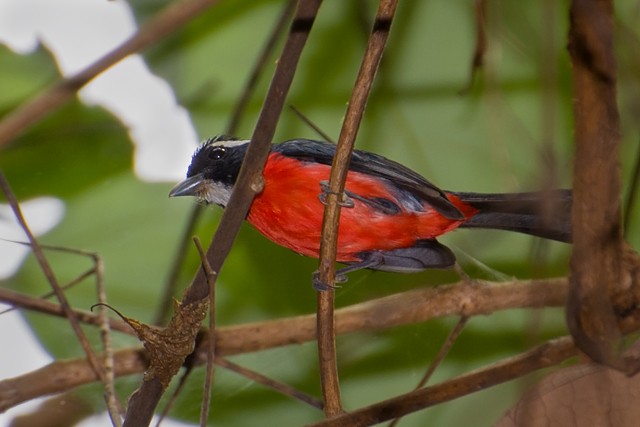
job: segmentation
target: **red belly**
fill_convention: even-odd
[[[311,163],[307,164],[273,153],[264,170],[265,181],[264,190],[254,199],[247,220],[270,240],[303,255],[318,258],[324,206],[317,197],[321,192],[320,182],[329,180],[330,166]],[[391,200],[403,209],[401,213],[393,215],[385,214],[358,200],[354,200],[354,208],[342,208],[339,226],[337,260],[342,262],[357,261],[356,253],[374,250],[389,250],[413,246],[417,240],[434,238],[458,227],[462,221],[454,221],[446,218],[427,205],[422,213],[405,210],[402,205],[380,180],[358,172],[349,172],[345,188],[352,193],[368,197],[377,197]],[[468,217],[476,213],[456,199],[450,198]]]

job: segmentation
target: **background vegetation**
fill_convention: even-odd
[[[484,65],[473,79],[470,68],[477,41],[473,2],[401,1],[389,41],[357,141],[358,148],[377,152],[411,167],[445,189],[484,192],[525,191],[549,185],[568,188],[571,184],[573,134],[571,74],[567,50],[568,15],[566,2],[486,2],[487,47]],[[41,240],[46,243],[95,251],[104,259],[109,304],[128,316],[152,324],[193,201],[166,199],[172,183],[142,183],[132,172],[132,149],[125,127],[104,111],[73,100],[0,149],[0,164],[19,199],[51,194],[64,200],[68,211],[62,224]],[[142,53],[154,72],[169,82],[203,138],[224,132],[258,54],[283,8],[283,1],[227,1],[215,6]],[[287,101],[333,138],[337,137],[366,43],[377,1],[324,1],[300,63]],[[217,325],[234,325],[314,312],[316,295],[309,280],[318,263],[276,246],[245,225],[217,282]],[[458,319],[447,318],[375,332],[350,333],[336,339],[344,407],[357,408],[413,389]],[[521,352],[546,339],[567,334],[562,308],[509,310],[471,319],[431,381],[436,382]],[[453,248],[469,276],[493,280],[567,275],[570,246],[507,233],[462,230],[441,239]],[[225,369],[217,369],[210,418],[214,425],[299,425],[322,419],[323,414]],[[626,195],[638,149],[640,62],[639,4],[633,0],[616,2],[619,104],[622,128],[622,172]],[[498,420],[540,373],[407,416],[401,425],[489,425]],[[315,342],[236,356],[230,360],[314,395],[320,395]],[[60,78],[46,49],[24,57],[0,47],[0,111],[8,111]],[[385,295],[457,281],[452,272],[431,271],[414,275],[402,275],[358,271],[336,294],[337,305],[342,307]],[[24,312],[45,347],[56,359],[82,356],[65,319]],[[196,369],[170,412],[172,417],[197,423],[200,406],[202,369]],[[271,56],[236,133],[242,137],[250,137],[276,62]],[[1,285],[35,296],[49,291],[34,260],[30,258],[18,274]],[[89,267],[86,258],[50,252],[49,259],[63,284]],[[280,119],[275,140],[318,136],[288,108]],[[73,306],[86,309],[96,302],[95,288],[83,283],[66,292]],[[207,208],[196,228],[202,242],[209,242],[221,211]],[[132,3],[138,21],[144,23],[169,2],[143,1]],[[186,286],[200,263],[196,251],[191,247],[177,281]],[[75,390],[97,410],[102,409],[101,391],[96,385]],[[633,247],[640,247],[638,214],[629,216],[626,234]],[[119,392],[126,397],[141,380],[134,376],[117,380]],[[116,346],[135,345],[135,339],[115,334]]]

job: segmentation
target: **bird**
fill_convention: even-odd
[[[444,191],[413,170],[378,154],[356,149],[352,155],[346,179],[338,233],[336,261],[347,265],[336,273],[336,282],[346,281],[346,274],[359,269],[367,269],[391,272],[412,273],[434,268],[443,269],[454,267],[456,259],[450,248],[438,242],[437,238],[459,228],[481,228],[513,231],[563,242],[571,243],[571,215],[572,192],[568,189],[511,193],[483,193]],[[310,257],[319,257],[323,218],[331,165],[337,146],[329,142],[298,138],[272,144],[263,171],[264,185],[251,204],[246,220],[268,239],[297,253]],[[194,196],[202,203],[227,206],[250,141],[226,135],[218,135],[203,142],[193,155],[185,179],[170,190],[169,197]],[[314,281],[315,289],[324,290],[327,286]]]

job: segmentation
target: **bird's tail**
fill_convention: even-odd
[[[572,191],[563,189],[554,191],[518,193],[492,194],[468,193],[452,193],[462,201],[478,210],[476,214],[464,222],[460,227],[499,229],[514,231],[564,242],[571,242],[571,215]]]

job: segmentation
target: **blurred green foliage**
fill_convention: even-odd
[[[565,2],[488,2],[486,64],[467,93],[475,33],[472,2],[424,1],[401,1],[392,33],[356,145],[374,151],[412,167],[445,189],[492,192],[536,189],[551,175],[545,143],[553,147],[552,167],[556,186],[570,186],[572,133],[570,68],[566,51],[567,13]],[[193,200],[167,200],[170,184],[150,184],[139,181],[131,171],[132,147],[121,124],[102,110],[73,102],[51,115],[0,152],[0,164],[21,199],[52,194],[66,201],[67,214],[61,225],[42,239],[47,243],[95,251],[105,260],[109,303],[127,315],[151,322]],[[223,132],[257,56],[281,10],[283,2],[226,0],[143,54],[155,73],[169,81],[203,138]],[[376,1],[325,1],[301,60],[288,101],[336,139],[365,45]],[[219,280],[217,295],[219,326],[314,312],[315,298],[309,279],[317,261],[300,257],[265,240],[254,230],[244,226]],[[456,320],[445,319],[374,333],[354,333],[338,339],[340,369],[345,407],[356,408],[413,389]],[[442,380],[518,352],[543,339],[565,333],[561,310],[513,311],[472,319],[434,379]],[[460,231],[441,239],[455,250],[470,275],[485,278],[552,276],[566,274],[569,246],[500,232]],[[298,425],[321,419],[323,414],[219,368],[214,389],[211,422],[219,426]],[[626,179],[637,150],[639,98],[637,1],[619,1],[621,114],[623,126],[623,172]],[[516,400],[526,382],[517,381],[412,415],[402,425],[490,425]],[[52,60],[44,50],[23,57],[1,48],[0,53],[0,109],[5,113],[58,78]],[[306,344],[235,357],[234,361],[319,396],[315,345]],[[457,280],[452,273],[431,271],[415,275],[358,272],[337,292],[337,305],[344,306],[384,295]],[[44,345],[56,357],[78,357],[81,353],[64,321],[28,314]],[[202,379],[198,369],[178,401],[172,416],[194,422],[198,419]],[[31,258],[17,276],[2,284],[33,295],[46,292],[48,286]],[[250,136],[275,64],[272,57],[237,134]],[[63,283],[90,267],[88,259],[50,252],[52,265]],[[284,110],[275,140],[317,136],[290,111]],[[86,309],[96,301],[94,286],[87,281],[67,292],[74,306]],[[221,212],[209,208],[197,231],[203,242],[209,241]],[[140,22],[146,21],[168,2],[131,2]],[[193,248],[179,282],[185,287],[199,263]],[[640,248],[637,220],[629,226],[632,244]],[[554,70],[550,83],[542,77],[549,66]]]

